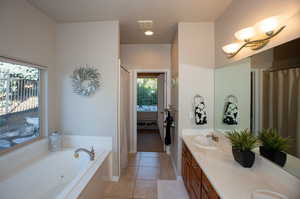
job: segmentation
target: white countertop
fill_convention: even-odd
[[[276,167],[273,173],[275,176],[270,176],[270,172],[265,170],[265,166],[261,157],[256,154],[256,161],[252,168],[244,168],[236,162],[234,160],[230,150],[224,150],[225,146],[220,146],[222,142],[219,142],[218,149],[214,150],[204,149],[195,146],[193,139],[198,135],[185,135],[182,137],[184,142],[203,171],[219,195],[223,199],[251,199],[251,193],[258,189],[265,189],[283,194],[290,199],[300,199],[300,180],[291,178],[294,178],[288,174],[286,177],[284,173],[284,179],[282,179],[283,173],[278,174]],[[275,177],[277,175],[282,178]],[[268,169],[269,170],[275,167]]]

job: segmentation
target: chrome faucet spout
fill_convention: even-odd
[[[86,153],[90,156],[90,159],[91,161],[95,160],[95,152],[93,148],[93,146],[90,152],[89,150],[88,150],[84,148],[80,148],[76,149],[74,153],[74,157],[77,158],[79,157],[79,152],[82,151]]]
[[[205,136],[208,138],[211,138],[213,141],[218,142],[219,141],[219,137],[215,136],[213,133]]]

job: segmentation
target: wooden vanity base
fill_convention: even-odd
[[[220,199],[220,198],[204,173],[201,168],[193,157],[189,150],[183,142],[182,155],[182,175],[185,186],[189,195],[190,199]]]

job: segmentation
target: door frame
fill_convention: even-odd
[[[130,127],[131,131],[130,142],[130,152],[132,153],[136,153],[137,151],[137,83],[137,74],[140,73],[165,73],[166,75],[166,79],[164,88],[165,92],[164,91],[165,98],[164,103],[166,108],[171,102],[170,98],[171,96],[171,76],[170,69],[134,69],[136,70],[132,70],[132,74],[130,78],[130,82],[131,86],[130,87],[130,107],[131,123]],[[164,143],[164,152],[165,150],[165,145]]]

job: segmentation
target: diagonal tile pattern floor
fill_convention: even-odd
[[[105,199],[157,199],[157,180],[161,179],[166,180],[177,180],[171,162],[170,157],[166,153],[148,152],[138,152],[137,154],[129,154],[128,167],[122,170],[122,174],[119,182],[110,182],[106,185],[105,192]]]

